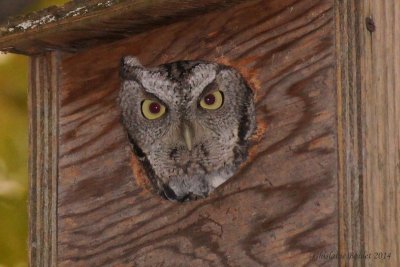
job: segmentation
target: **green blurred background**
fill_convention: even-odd
[[[28,166],[27,162],[28,158],[28,116],[27,112],[28,62],[27,57],[8,54],[0,54],[0,267],[28,266],[27,242],[28,230],[27,198],[28,190]],[[53,5],[59,5],[68,1],[64,0],[0,0],[0,19],[3,23],[7,21],[6,17],[11,14],[13,15],[26,13]]]

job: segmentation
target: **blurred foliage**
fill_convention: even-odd
[[[28,192],[28,125],[27,102],[28,72],[28,58],[21,56],[0,54],[0,267],[20,267],[27,266],[28,258],[27,248],[28,228],[27,198]],[[43,0],[34,2],[25,12],[42,8],[52,5],[58,5],[68,2],[65,0]],[[12,4],[12,0],[8,1]]]

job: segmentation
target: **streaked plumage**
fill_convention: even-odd
[[[121,70],[122,85],[119,96],[119,102],[121,110],[122,123],[126,129],[133,151],[141,162],[154,189],[160,194],[168,199],[182,201],[206,196],[217,187],[234,175],[242,162],[246,159],[249,143],[249,139],[255,128],[255,115],[252,91],[239,73],[233,68],[217,63],[202,61],[181,61],[169,63],[152,68],[143,67],[135,57],[126,57],[122,59]],[[206,95],[208,103],[221,104],[215,101],[223,99],[223,104],[215,110],[204,108],[207,103],[200,105],[200,101],[204,100]],[[143,110],[144,106],[148,107],[151,102],[157,103],[151,106],[152,110]],[[152,101],[142,105],[147,98]],[[155,113],[160,111],[160,107],[164,109],[163,113]]]

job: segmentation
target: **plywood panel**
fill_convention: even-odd
[[[61,66],[60,111],[60,146],[58,200],[58,262],[61,266],[299,266],[313,263],[328,266],[337,266],[337,260],[313,259],[313,255],[338,250],[336,115],[334,24],[333,0],[276,0],[272,1],[248,1],[224,11],[217,11],[166,26],[111,44],[102,46],[83,52],[64,56]],[[207,199],[182,204],[168,202],[143,190],[135,183],[130,164],[131,152],[125,135],[120,125],[116,99],[119,87],[118,68],[120,57],[129,54],[139,57],[142,63],[149,66],[182,59],[205,59],[228,63],[240,69],[256,89],[257,115],[259,122],[267,125],[267,130],[255,147],[253,160],[233,178]]]

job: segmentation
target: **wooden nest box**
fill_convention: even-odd
[[[72,1],[64,7],[48,9],[9,21],[0,31],[0,51],[23,54],[30,57],[29,107],[30,127],[30,231],[30,266],[338,266],[400,266],[399,234],[400,184],[399,180],[400,78],[400,1],[342,0],[262,0],[240,1],[219,0],[91,1]],[[119,67],[121,56],[134,55],[147,67],[178,60],[211,60],[238,68],[255,90],[256,113],[259,130],[248,160],[238,174],[205,199],[183,203],[168,202],[146,191],[139,185],[131,166],[131,150],[121,124],[116,100],[120,86]]]

